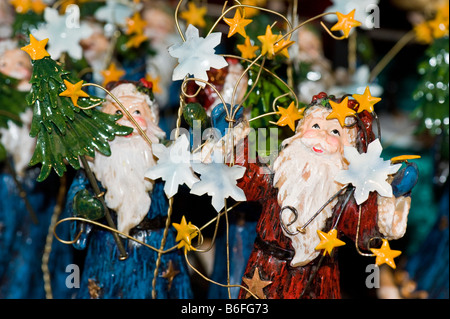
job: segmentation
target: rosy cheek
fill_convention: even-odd
[[[332,136],[328,136],[327,139],[327,143],[335,150],[333,151],[337,151],[341,149],[341,143],[339,138]]]
[[[147,126],[146,120],[140,116],[133,116],[133,117],[141,128],[145,129]]]
[[[303,137],[309,138],[312,138],[317,136],[317,130],[314,130],[310,129],[305,131],[304,130]]]

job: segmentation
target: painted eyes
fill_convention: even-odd
[[[333,135],[340,136],[340,131],[337,129],[333,129],[329,132]],[[312,128],[315,129],[320,129],[320,128],[319,124],[316,123],[312,125]]]
[[[116,110],[115,114],[118,115],[122,115],[122,111],[120,110]]]
[[[333,135],[340,136],[340,134],[339,130],[335,129],[334,128],[331,132]]]

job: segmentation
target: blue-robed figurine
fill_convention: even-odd
[[[117,243],[111,231],[97,225],[83,221],[73,221],[71,227],[71,233],[75,248],[87,250],[76,298],[94,298],[111,299],[115,298],[132,299],[156,298],[163,299],[193,298],[185,257],[180,250],[175,249],[162,253],[158,262],[158,251],[164,236],[169,205],[163,190],[163,181],[155,182],[144,177],[146,170],[155,164],[150,143],[140,135],[136,127],[133,133],[125,137],[117,137],[110,142],[111,156],[107,156],[97,153],[95,159],[89,160],[89,170],[80,170],[68,192],[65,217],[72,216],[87,218],[107,225],[103,216],[104,212],[92,188],[92,184],[86,176],[90,170],[94,174],[112,218],[119,232],[126,234],[148,245],[146,246],[123,236],[119,236],[127,254],[127,259],[121,258]],[[123,81],[111,83],[107,87],[119,100],[139,125],[152,143],[158,143],[165,134],[158,126],[158,107],[151,92],[151,83],[142,80],[138,82]],[[164,251],[176,246],[174,228],[170,225],[165,236]],[[102,110],[107,113],[122,113],[121,108],[108,96]],[[135,127],[125,114],[117,123],[131,127]]]
[[[73,263],[74,249],[55,240],[48,241],[48,234],[52,218],[56,212],[57,198],[60,184],[57,175],[52,175],[42,183],[36,181],[40,171],[39,167],[28,167],[28,162],[31,157],[35,143],[34,139],[29,137],[28,121],[32,118],[27,110],[22,115],[23,127],[10,122],[8,128],[1,128],[0,133],[1,140],[9,154],[0,164],[0,299],[36,299],[55,298],[60,299],[71,298],[73,291],[65,285],[66,273],[67,266]],[[64,226],[58,231],[66,236],[70,233],[68,227]],[[44,282],[44,269],[48,281]],[[42,260],[45,253],[48,259]]]

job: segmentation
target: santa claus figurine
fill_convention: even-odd
[[[0,299],[17,299],[70,298],[72,291],[65,286],[66,267],[73,262],[73,248],[56,241],[50,241],[48,235],[52,217],[59,208],[57,201],[59,181],[56,175],[52,175],[44,182],[35,181],[41,168],[28,166],[36,145],[35,138],[30,137],[30,128],[32,120],[33,110],[27,106],[25,99],[26,93],[31,87],[30,80],[32,72],[32,66],[28,55],[17,47],[16,41],[0,41],[0,86],[6,86],[6,97],[5,90],[0,89],[0,112],[7,117],[6,125],[0,125],[0,146],[5,146],[6,158],[0,162]],[[65,228],[59,231],[68,234],[69,230]],[[16,115],[8,120],[9,114]]]
[[[191,298],[192,294],[185,260],[178,249],[161,255],[158,272],[154,274],[158,256],[158,252],[133,240],[122,238],[128,257],[120,258],[118,248],[111,232],[103,228],[84,222],[74,222],[72,235],[78,240],[74,244],[76,248],[87,250],[84,267],[77,298],[100,298],[105,299],[114,298],[135,299],[154,298]],[[111,156],[104,156],[98,152],[89,165],[103,191],[106,204],[119,231],[135,238],[154,248],[159,249],[163,238],[168,209],[168,202],[163,190],[163,183],[145,179],[144,174],[148,168],[156,164],[151,145],[125,114],[117,123],[135,128],[134,132],[125,137],[117,137],[110,142]],[[138,82],[114,82],[107,85],[107,89],[120,101],[152,143],[156,143],[166,135],[158,126],[158,106],[155,101],[151,89],[151,83],[142,80]],[[79,171],[68,193],[67,213],[96,220],[102,222],[102,214],[96,214],[95,205],[90,205],[95,199],[84,171]],[[109,95],[101,110],[111,114],[122,114],[122,109]],[[165,249],[175,246],[175,235],[172,228],[167,235]]]
[[[344,235],[356,242],[358,252],[371,254],[370,248],[378,248],[382,239],[398,239],[404,235],[406,228],[406,221],[410,205],[410,192],[415,183],[413,180],[406,188],[403,182],[401,191],[395,191],[393,197],[383,197],[372,191],[365,201],[357,205],[353,186],[339,184],[335,179],[338,173],[348,168],[349,163],[344,156],[344,146],[355,147],[359,153],[365,153],[369,144],[375,139],[372,129],[372,115],[365,110],[357,114],[358,120],[353,116],[348,116],[343,126],[337,118],[328,115],[333,111],[329,102],[341,103],[346,99],[338,100],[323,93],[313,97],[312,103],[305,109],[304,116],[298,123],[295,134],[282,142],[282,149],[273,164],[272,173],[267,174],[260,162],[253,163],[246,157],[248,145],[245,145],[244,152],[237,154],[235,162],[247,168],[245,175],[238,184],[245,192],[248,201],[259,202],[263,209],[256,228],[257,236],[241,284],[249,290],[241,289],[238,298],[248,298],[256,296],[261,299],[340,298],[339,270],[337,260],[336,247],[345,243],[337,238]],[[348,100],[348,107],[354,110],[359,109],[355,100]],[[405,175],[403,171],[397,173],[398,177],[394,178],[395,185]],[[330,241],[328,245],[322,245],[327,237]]]

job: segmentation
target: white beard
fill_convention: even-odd
[[[278,202],[281,207],[290,206],[294,207],[298,213],[298,219],[287,229],[293,233],[298,233],[297,228],[302,226],[319,210],[321,206],[343,186],[334,181],[334,177],[344,165],[341,154],[335,154],[331,156],[318,156],[305,146],[301,138],[294,137],[284,141],[283,145],[289,144],[280,154],[274,163],[274,185],[278,190]],[[291,263],[292,267],[304,266],[316,258],[321,253],[314,248],[321,242],[316,230],[323,230],[327,219],[332,216],[332,208],[337,201],[336,199],[329,203],[325,208],[308,226],[305,233],[299,233],[293,236],[283,231],[285,235],[291,239],[295,253]],[[280,221],[287,225],[295,218],[292,212],[285,208]]]
[[[19,115],[23,123],[21,127],[10,121],[8,123],[8,129],[4,128],[0,129],[0,141],[5,147],[8,153],[12,156],[16,172],[18,176],[23,177],[34,151],[36,143],[36,139],[29,136],[30,126],[32,120],[33,112],[30,108]]]
[[[140,223],[149,211],[151,200],[149,192],[153,190],[153,182],[143,177],[148,168],[156,164],[151,148],[143,138],[138,135],[131,137],[117,137],[110,143],[111,151],[111,156],[107,156],[97,153],[93,164],[90,163],[91,169],[106,190],[105,201],[108,207],[117,212],[117,226],[118,230],[126,234],[134,227]]]

